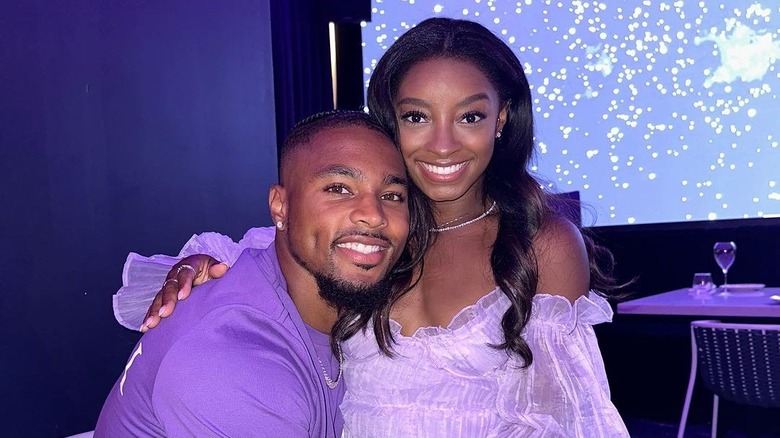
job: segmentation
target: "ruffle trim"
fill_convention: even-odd
[[[402,325],[393,320],[390,321],[391,330],[394,336],[398,339],[410,338],[419,339],[441,336],[449,336],[469,328],[472,322],[488,319],[497,312],[503,313],[509,304],[509,299],[497,288],[482,297],[474,304],[467,306],[459,311],[452,319],[447,327],[435,326],[418,328],[412,336],[408,337],[401,334]]]
[[[591,326],[612,321],[613,311],[607,300],[592,289],[590,292],[580,297],[572,304],[562,295],[538,294],[534,297],[532,315],[529,325],[533,322],[535,324],[552,324],[562,326],[565,333],[572,333],[578,325],[582,324]]]
[[[187,241],[178,255],[178,258],[182,258],[196,254],[207,254],[231,266],[233,265],[243,250],[247,248],[263,249],[268,247],[273,242],[275,235],[274,227],[250,228],[238,243],[234,242],[229,236],[224,235],[214,232],[205,232],[198,235],[194,235]]]
[[[150,257],[145,257],[135,253],[130,253],[125,262],[122,275],[123,286],[113,296],[113,309],[116,320],[123,326],[129,329],[138,331],[143,323],[147,311],[172,266],[180,260],[176,257],[157,255]]]
[[[528,324],[536,323],[561,325],[567,333],[573,331],[579,323],[593,325],[612,321],[613,311],[606,299],[595,292],[591,291],[576,300],[572,305],[565,296],[540,293],[534,296],[532,303],[532,313]],[[409,338],[421,339],[431,337],[456,335],[465,329],[470,331],[472,325],[480,321],[493,320],[496,314],[503,315],[509,307],[510,301],[498,287],[478,300],[475,304],[467,306],[457,313],[447,327],[421,327],[410,337],[401,336],[402,326],[394,320],[390,321],[391,331],[398,339]]]
[[[402,326],[394,320],[390,320],[390,327],[395,343],[392,347],[395,352],[401,354],[411,354],[422,348],[426,350],[425,343],[448,345],[474,341],[476,332],[486,334],[490,343],[501,343],[504,337],[499,323],[510,304],[509,300],[498,287],[478,300],[475,304],[465,307],[454,317],[448,327],[421,327],[411,336],[402,336],[401,331]],[[594,291],[579,297],[573,305],[563,296],[540,293],[535,296],[532,303],[532,314],[523,332],[535,331],[560,330],[567,334],[573,332],[580,324],[593,325],[612,321],[613,312],[608,302]],[[378,346],[372,332],[370,328],[364,333],[358,333],[344,344],[344,352],[347,357],[356,360],[366,360],[378,354]]]

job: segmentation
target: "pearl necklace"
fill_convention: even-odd
[[[335,381],[330,378],[321,359],[317,356],[318,361],[324,377],[326,384],[330,389],[335,389],[340,382],[343,370],[342,366],[343,360],[343,354],[340,346],[338,346],[339,356],[339,368],[338,375],[335,380]]]
[[[457,225],[440,227],[435,227],[430,229],[431,232],[441,232],[448,231],[463,227],[471,224],[481,220],[488,216],[495,208],[497,204],[495,200],[492,205],[484,212],[482,214],[475,218],[465,222]],[[453,221],[447,222],[443,225],[459,220],[460,218]]]

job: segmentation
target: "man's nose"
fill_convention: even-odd
[[[355,223],[361,223],[365,226],[372,228],[384,227],[387,223],[382,204],[380,199],[373,195],[368,195],[366,196],[362,196],[357,199],[355,207],[351,215],[352,221]]]

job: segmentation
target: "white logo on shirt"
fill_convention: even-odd
[[[123,387],[126,380],[128,370],[132,365],[136,357],[142,355],[142,344],[139,342],[137,349],[133,353],[126,366],[125,366],[123,374],[120,383],[120,395],[123,395]]]

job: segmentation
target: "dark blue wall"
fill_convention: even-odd
[[[92,428],[105,396],[120,372],[138,335],[119,326],[112,317],[111,294],[120,286],[121,267],[128,252],[173,253],[195,232],[216,229],[238,239],[249,226],[268,225],[267,187],[277,180],[269,0],[206,1],[13,0],[0,3],[0,330],[0,414],[4,436],[63,436]]]

